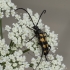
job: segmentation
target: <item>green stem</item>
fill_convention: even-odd
[[[2,40],[3,38],[2,27],[2,19],[0,19],[0,34]]]
[[[13,46],[14,43],[12,41],[12,39],[9,46]]]
[[[11,48],[14,44],[12,41],[12,39],[9,45],[10,49],[9,48],[10,54],[13,54],[14,52],[14,50],[11,50]]]
[[[28,65],[31,67],[33,67],[33,64]]]
[[[27,49],[22,52],[25,53],[29,51],[31,49]]]

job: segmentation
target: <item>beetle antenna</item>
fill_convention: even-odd
[[[40,16],[36,25],[37,26],[41,17],[44,12],[45,15],[46,11],[47,10],[43,10]]]
[[[20,10],[18,9],[21,9],[27,12],[34,26],[35,26],[35,25],[30,15],[27,10],[26,10],[23,8],[18,8],[14,11]]]

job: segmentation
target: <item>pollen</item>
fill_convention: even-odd
[[[47,46],[48,48],[48,44],[46,44]]]
[[[41,38],[40,41],[43,42],[46,40],[43,38]]]
[[[43,34],[39,34],[39,35],[43,37]]]
[[[46,53],[46,51],[43,52]]]
[[[46,34],[43,35],[46,36]]]
[[[44,48],[46,48],[46,45],[43,45]]]

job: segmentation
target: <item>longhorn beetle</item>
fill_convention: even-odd
[[[23,8],[18,8],[15,10],[21,9],[27,12],[34,26],[32,28],[34,29],[32,29],[27,26],[28,28],[34,31],[35,35],[30,39],[28,40],[30,41],[36,36],[38,39],[39,45],[40,45],[42,49],[42,52],[41,59],[44,53],[46,61],[48,59],[46,57],[49,52],[51,48],[51,47],[48,43],[46,39],[47,35],[48,36],[46,32],[44,32],[40,29],[39,28],[38,26],[37,26],[41,17],[44,12],[45,15],[46,11],[47,10],[43,10],[43,11],[40,16],[36,25],[34,23],[29,13]]]

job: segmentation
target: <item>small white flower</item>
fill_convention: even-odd
[[[15,34],[13,32],[9,32],[8,34],[8,38],[10,39],[14,39],[13,38]]]
[[[11,27],[7,25],[6,24],[5,30],[10,31],[11,29]]]
[[[15,28],[12,28],[12,31],[15,33],[17,33],[18,30],[16,26]]]
[[[59,61],[63,61],[63,57],[58,55],[57,54],[56,59]]]
[[[36,19],[39,19],[39,15],[40,14],[36,13],[34,15]]]
[[[27,10],[31,16],[33,13],[33,11],[31,9],[27,8]]]
[[[21,37],[18,37],[18,44],[21,44]]]
[[[16,67],[17,65],[17,63],[13,63],[13,67]]]
[[[65,69],[66,66],[63,64],[61,66],[62,69]]]
[[[15,12],[14,10],[11,10],[11,15],[14,17],[16,13]]]
[[[21,18],[20,15],[16,14],[15,15],[15,19],[19,20]]]
[[[48,58],[49,60],[53,60],[54,58],[55,57],[51,54],[48,54]]]
[[[30,67],[29,66],[28,62],[24,62],[25,69],[26,68]]]
[[[15,10],[16,9],[16,5],[13,5],[15,4],[10,1],[12,0],[0,0],[0,18],[3,18],[4,16],[4,12],[5,14],[5,16],[7,17],[11,16],[10,15],[11,10]],[[14,14],[12,13],[11,13],[12,15]]]
[[[10,11],[6,11],[5,14],[7,18],[10,16]]]
[[[3,18],[4,16],[3,12],[0,12],[0,18]]]
[[[48,35],[50,32],[50,27],[46,25],[45,26],[45,31]]]
[[[57,65],[57,60],[52,60],[52,63],[55,65]]]

